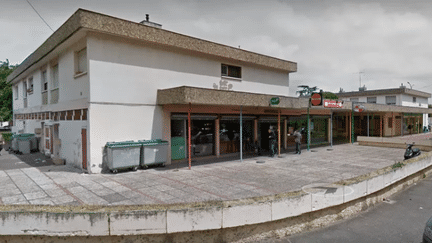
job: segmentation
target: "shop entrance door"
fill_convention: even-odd
[[[261,122],[259,126],[260,138],[260,146],[263,151],[268,151],[270,150],[269,145],[270,145],[269,140],[269,135],[270,135],[268,131],[271,125],[277,136],[277,123],[271,122]]]
[[[214,155],[214,140],[215,138],[214,133],[215,129],[215,124],[214,120],[192,120],[191,133],[191,146],[192,144],[191,153],[192,157],[203,156]]]

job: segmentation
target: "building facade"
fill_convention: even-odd
[[[166,109],[157,102],[158,91],[183,86],[230,92],[244,92],[250,94],[270,94],[274,96],[286,96],[289,92],[289,73],[296,71],[296,63],[266,56],[175,33],[156,27],[119,19],[101,14],[79,9],[40,47],[25,60],[8,78],[13,85],[14,109],[14,126],[12,131],[18,133],[37,133],[41,138],[40,149],[47,154],[65,160],[67,164],[82,168],[92,173],[99,173],[103,166],[103,150],[106,143],[113,141],[152,139],[171,139],[171,126],[184,135],[185,131],[181,129],[184,116],[181,112]],[[212,149],[198,148],[200,154],[215,154],[215,121],[224,111],[203,115],[212,109],[207,106],[201,115],[194,115],[194,132],[208,131],[210,126],[213,135],[201,136],[195,144],[205,144],[204,140],[212,141]],[[221,122],[230,142],[239,130],[232,125],[233,117],[225,116]],[[227,142],[225,151],[237,151],[234,145]]]
[[[397,136],[422,132],[429,124],[428,113],[428,100],[432,94],[416,90],[409,89],[402,85],[398,88],[392,89],[370,90],[363,90],[351,92],[341,92],[336,95],[343,100],[350,101],[359,104],[363,103],[372,104],[380,104],[392,106],[419,108],[423,111],[422,113],[408,112],[395,112],[391,115],[386,113],[386,117],[383,122],[384,129],[384,136]],[[397,127],[393,127],[393,119]]]
[[[399,120],[400,128],[404,119],[415,124],[414,120],[408,120],[406,113],[428,113],[428,109],[423,107],[403,107],[367,103],[367,112],[353,111],[353,102],[349,101],[338,107],[310,107],[308,98],[289,97],[289,75],[297,70],[297,63],[267,56],[183,35],[162,29],[159,24],[137,23],[85,10],[79,9],[8,77],[13,86],[14,125],[12,131],[16,133],[35,133],[40,139],[39,150],[50,156],[89,173],[102,173],[106,168],[105,145],[109,142],[161,139],[168,141],[167,163],[188,158],[204,156],[220,156],[247,151],[253,153],[257,147],[265,150],[269,148],[269,128],[277,131],[279,152],[294,144],[293,138],[288,135],[295,129],[308,129],[302,141],[309,144],[331,144],[334,137],[340,142],[350,142],[353,135],[362,135],[369,131],[372,136],[393,136],[403,131],[393,124]]]

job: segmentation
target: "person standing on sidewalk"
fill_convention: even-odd
[[[276,153],[276,135],[274,131],[272,126],[271,125],[268,131],[269,133],[269,142],[270,156],[273,157]]]
[[[294,132],[293,136],[295,137],[296,150],[296,154],[301,154],[300,146],[301,144],[302,135],[299,130],[300,129],[296,129]]]

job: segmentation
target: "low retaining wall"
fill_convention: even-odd
[[[356,141],[360,144],[358,145],[369,146],[389,147],[392,148],[406,148],[406,143],[411,143],[415,142],[415,147],[416,147],[423,151],[432,151],[432,140],[418,140],[415,136],[413,137],[372,137],[358,136]]]
[[[263,233],[265,227],[272,230],[276,228],[279,233],[271,233],[285,235],[312,227],[307,222],[315,221],[314,225],[320,226],[344,216],[353,214],[370,204],[370,200],[377,202],[382,201],[382,197],[387,196],[403,188],[399,185],[414,175],[420,176],[432,169],[432,152],[364,175],[332,184],[305,188],[301,191],[292,192],[270,196],[231,201],[206,202],[191,204],[164,205],[124,206],[113,207],[95,206],[80,207],[40,206],[0,206],[1,225],[0,230],[0,235],[89,236],[150,235],[156,238],[167,240],[168,235],[188,238],[185,234],[200,235],[201,240],[215,232],[223,232],[224,236],[223,241],[231,241],[246,238],[256,233]],[[212,240],[207,237],[205,241],[221,241],[217,237]],[[246,229],[249,233],[242,233],[240,229]]]

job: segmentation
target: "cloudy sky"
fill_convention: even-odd
[[[259,53],[297,62],[298,72],[290,75],[290,95],[294,96],[298,85],[304,84],[318,87],[324,90],[336,92],[341,88],[347,91],[359,90],[360,82],[369,89],[396,88],[403,84],[409,87],[408,81],[416,89],[432,93],[432,2],[428,0],[414,0],[410,1],[394,0],[379,1],[359,0],[270,0],[234,1],[220,0],[216,1],[160,0],[72,0],[28,0],[52,29],[56,30],[79,8],[86,9],[137,22],[142,21],[148,12],[151,21],[162,24],[164,29],[232,46]],[[19,64],[48,38],[53,33],[33,9],[26,0],[0,0],[0,61],[8,60],[13,64]]]

